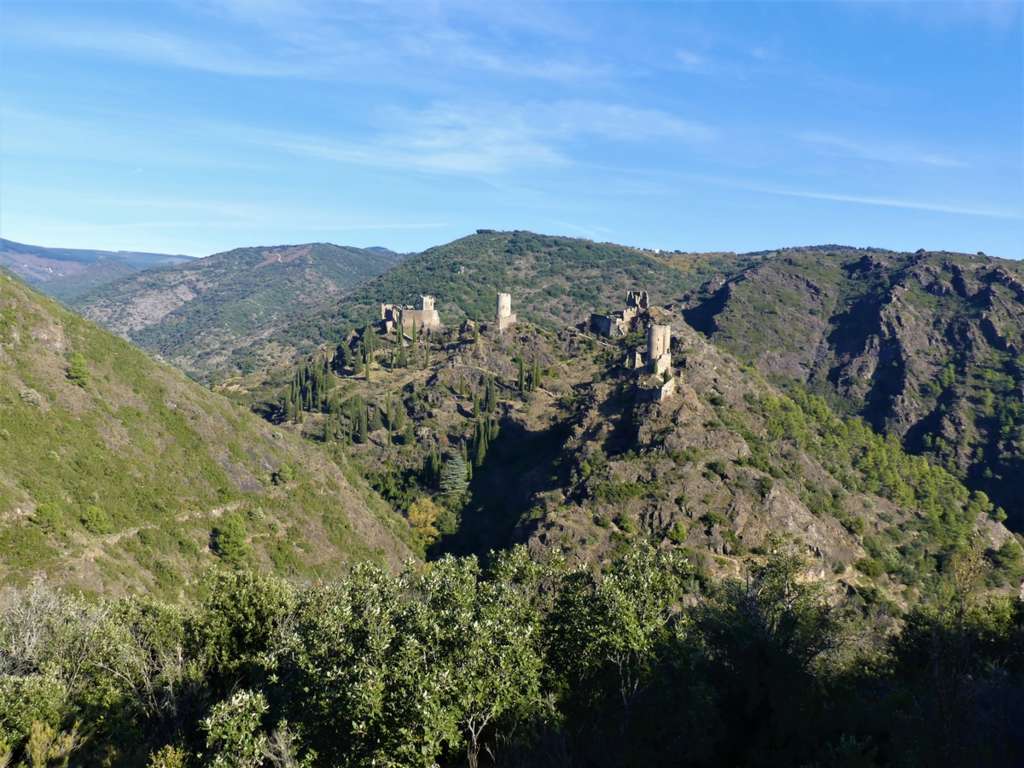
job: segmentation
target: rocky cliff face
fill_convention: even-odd
[[[1014,526],[1024,526],[1024,484],[1017,481],[1024,469],[1024,286],[1020,264],[985,257],[939,252],[897,253],[859,248],[790,249],[763,256],[757,264],[724,281],[710,283],[684,299],[684,316],[717,343],[754,362],[765,374],[802,382],[846,402],[878,430],[898,435],[908,450],[933,456],[975,488],[984,491],[1005,508]]]
[[[822,399],[783,395],[758,374],[723,355],[683,323],[675,323],[675,355],[679,364],[679,394],[659,406],[635,402],[633,372],[612,368],[606,376],[577,388],[579,406],[571,418],[572,431],[563,448],[568,480],[557,496],[542,497],[542,509],[521,530],[537,546],[560,548],[580,556],[600,558],[628,538],[641,535],[688,549],[713,572],[739,572],[742,561],[763,553],[771,536],[789,536],[804,547],[818,575],[846,590],[880,589],[895,601],[911,601],[930,584],[946,553],[976,533],[992,553],[1013,539],[979,495],[970,493],[946,471],[910,456],[863,425],[834,416]]]

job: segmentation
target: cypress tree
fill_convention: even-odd
[[[394,427],[395,431],[399,432],[403,431],[406,420],[405,405],[400,397],[395,404],[394,413]]]
[[[469,460],[467,443],[464,439],[460,447],[461,457],[465,466],[466,470],[467,479],[472,480],[473,470],[472,464]]]
[[[375,404],[369,404],[367,408],[368,414],[368,423],[371,431],[375,431],[383,428],[383,422],[380,408]]]
[[[488,448],[487,430],[486,421],[478,421],[476,425],[474,439],[474,451],[473,466],[479,468],[484,462]]]
[[[488,376],[485,380],[485,394],[484,411],[489,414],[495,410],[497,404],[497,400],[495,384],[493,377]]]
[[[368,440],[367,408],[362,406],[359,410],[358,435],[358,440],[360,444],[365,444]]]
[[[520,393],[525,392],[525,363],[523,358],[521,355],[518,359],[518,389]]]

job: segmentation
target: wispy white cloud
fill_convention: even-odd
[[[248,128],[234,125],[212,126],[223,135],[271,149],[343,163],[402,170],[477,175],[492,175],[525,168],[567,166],[573,162],[569,147],[578,137],[591,136],[611,142],[628,142],[658,139],[689,144],[707,142],[715,136],[711,127],[658,110],[588,101],[564,101],[516,106],[501,104],[466,105],[438,103],[422,110],[390,109],[379,115],[379,122],[388,127],[362,138],[336,138],[328,136]]]
[[[1023,5],[1017,0],[876,0],[872,3],[861,0],[843,0],[842,5],[856,13],[889,13],[905,20],[929,27],[960,26],[967,24],[977,24],[1001,31],[1011,30],[1021,22]]]
[[[710,67],[709,59],[705,55],[689,49],[678,49],[675,53],[675,58],[682,68],[687,71],[693,73],[705,73],[709,71]]]
[[[1013,220],[1024,220],[1024,212],[965,204],[936,202],[902,198],[832,192],[769,186],[742,182],[714,180],[718,183],[749,191],[787,197],[849,203],[889,208],[934,212],[967,216]]]
[[[281,56],[266,52],[257,54],[220,41],[215,42],[161,31],[140,29],[119,24],[94,24],[77,22],[73,24],[26,21],[17,23],[14,33],[20,40],[67,49],[89,51],[134,61],[232,76],[282,77],[303,77],[322,76],[327,73],[324,68],[297,55]]]
[[[10,25],[15,39],[31,45],[85,52],[149,64],[232,76],[322,79],[364,82],[394,81],[411,82],[420,78],[461,73],[470,76],[482,72],[513,79],[576,83],[609,76],[609,65],[564,50],[564,39],[550,21],[517,25],[532,37],[529,55],[523,45],[510,46],[505,35],[488,36],[480,24],[471,30],[453,21],[445,4],[420,4],[284,2],[277,0],[219,0],[207,3],[180,3],[188,12],[202,12],[210,22],[210,37],[135,24],[74,18],[20,16]],[[227,42],[215,33],[227,25],[242,44]]]
[[[799,140],[825,151],[849,157],[891,164],[932,166],[938,168],[963,168],[969,166],[965,161],[949,155],[906,144],[862,141],[826,132],[806,131],[796,135]]]

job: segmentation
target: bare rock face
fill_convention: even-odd
[[[1024,529],[1024,484],[1018,481],[1024,471],[1024,271],[1019,264],[986,257],[920,251],[914,254],[836,247],[790,249],[765,256],[732,279],[712,282],[688,301],[683,313],[699,330],[767,373],[803,382],[818,391],[830,391],[846,401],[877,430],[898,436],[909,451],[928,454],[1004,507],[1013,525]]]

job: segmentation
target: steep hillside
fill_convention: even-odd
[[[282,406],[270,398],[265,407],[279,417],[299,422],[310,439],[347,443],[353,460],[383,495],[404,512],[422,542],[435,552],[478,553],[524,541],[591,562],[606,561],[625,542],[642,539],[684,549],[711,574],[737,573],[745,562],[758,559],[774,534],[799,541],[820,576],[840,587],[907,605],[934,586],[951,553],[977,545],[992,562],[991,586],[1016,588],[1021,575],[1021,548],[982,495],[970,493],[954,476],[875,434],[862,421],[839,419],[820,398],[784,396],[752,368],[744,368],[711,346],[676,316],[663,314],[675,326],[680,392],[661,406],[637,401],[635,372],[622,367],[627,351],[642,342],[637,335],[612,344],[572,329],[553,331],[522,322],[502,335],[490,329],[450,330],[401,348],[392,336],[354,335],[337,349],[317,355],[287,384]]]
[[[1024,270],[1018,262],[943,252],[902,253],[831,246],[755,254],[759,259],[735,277],[714,279],[686,299],[685,318],[720,345],[757,364],[766,374],[800,382],[849,406],[877,429],[898,436],[908,450],[933,456],[972,487],[984,491],[1008,511],[1011,527],[1024,528],[1024,371]]]
[[[84,315],[199,378],[269,366],[292,359],[295,347],[304,341],[280,330],[335,303],[343,292],[395,265],[402,256],[382,248],[363,249],[318,243],[304,245],[240,248],[166,269],[152,270],[131,276],[76,298],[71,304]]]
[[[9,276],[0,274],[0,584],[23,582],[41,571],[56,581],[94,592],[145,591],[177,597],[189,581],[218,557],[300,577],[336,573],[356,558],[398,563],[410,552],[401,540],[407,529],[343,462],[337,462],[285,429],[275,428],[68,311]]]
[[[187,256],[135,252],[53,248],[23,244],[0,238],[0,268],[5,268],[50,295],[68,300],[144,269],[190,261]]]

